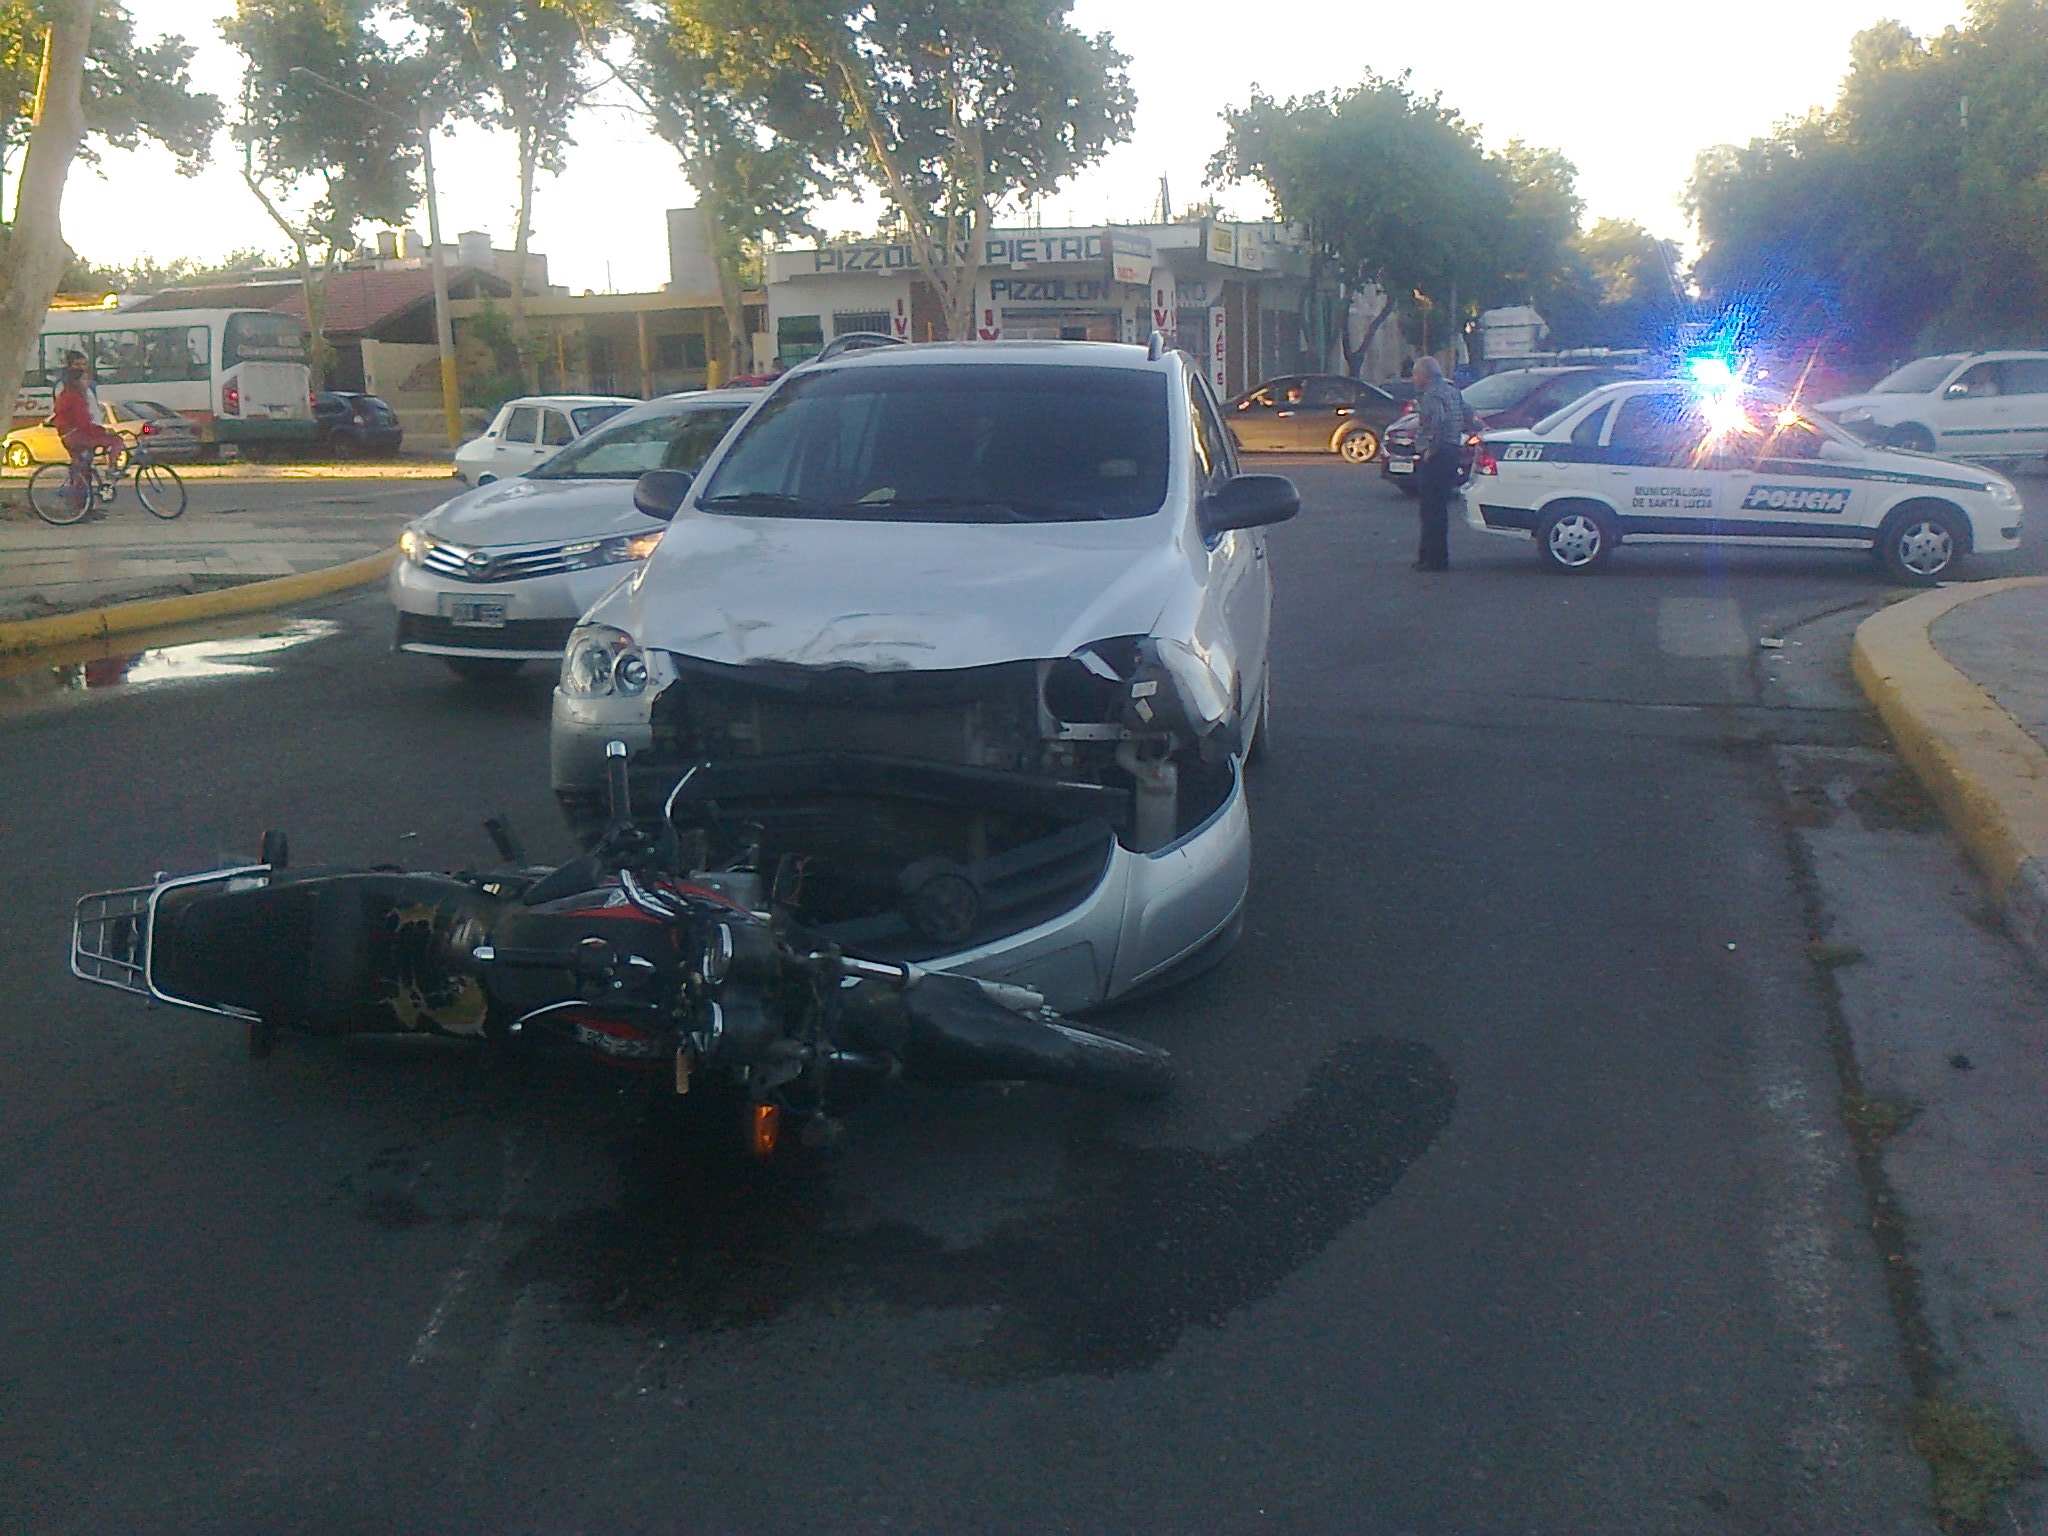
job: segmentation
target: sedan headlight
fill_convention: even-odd
[[[645,534],[579,541],[562,546],[560,554],[568,569],[585,569],[614,564],[646,560],[660,543],[663,529]]]
[[[423,561],[427,552],[433,545],[432,539],[422,531],[414,527],[408,527],[400,534],[399,547],[402,554],[410,563],[417,565]]]
[[[651,674],[646,656],[629,634],[612,627],[599,624],[582,624],[572,631],[565,650],[560,685],[564,697],[585,699],[636,696],[645,690]]]
[[[2009,483],[2001,481],[1986,484],[1985,489],[1992,500],[2003,506],[2017,507],[2020,503],[2020,498],[2014,486]]]

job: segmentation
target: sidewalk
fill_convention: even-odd
[[[143,598],[203,591],[341,565],[391,548],[405,523],[460,488],[446,474],[423,476],[406,466],[309,471],[298,467],[259,466],[257,473],[197,477],[188,483],[189,507],[182,517],[165,523],[145,513],[128,489],[104,520],[54,528],[34,518],[21,502],[18,479],[0,483],[0,623],[39,618]]]
[[[1852,655],[1854,673],[1912,767],[1987,878],[2006,926],[2039,967],[2048,972],[2048,578],[2031,577],[1958,585],[1922,594],[1874,615],[1858,628]]]

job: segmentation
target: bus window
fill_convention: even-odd
[[[211,378],[211,333],[207,326],[193,326],[186,329],[185,340],[188,362],[187,379],[203,381]]]
[[[232,315],[226,320],[222,344],[221,367],[227,369],[245,362],[260,361],[305,362],[306,354],[301,324],[295,317],[286,314],[250,312]]]

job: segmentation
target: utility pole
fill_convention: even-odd
[[[452,452],[462,441],[462,426],[446,268],[443,256],[431,150],[432,129],[428,109],[423,104],[420,115],[429,239],[429,254],[434,296],[439,364],[447,441]]]

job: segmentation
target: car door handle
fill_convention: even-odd
[[[1354,414],[1354,408],[1348,407],[1338,407],[1334,413],[1340,417],[1346,417]]]
[[[1298,413],[1291,410],[1281,410],[1276,413],[1277,416],[1283,418],[1292,418]]]

